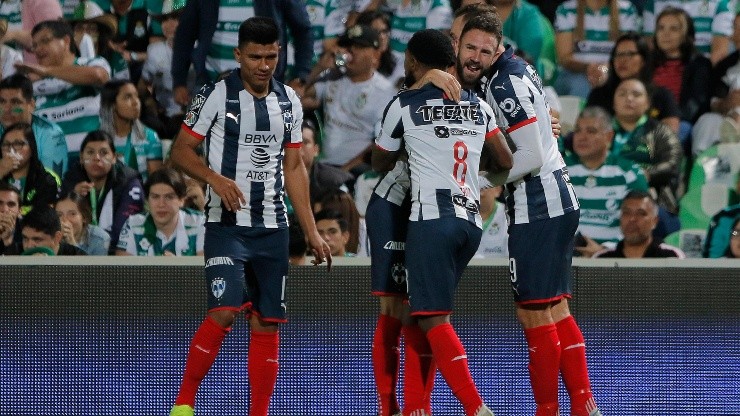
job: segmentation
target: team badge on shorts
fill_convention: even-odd
[[[217,299],[222,297],[225,291],[226,283],[224,279],[222,278],[217,278],[212,281],[211,286],[211,290],[215,298],[217,298]]]
[[[404,264],[400,263],[397,263],[393,265],[391,272],[393,280],[397,284],[402,285],[406,283],[407,277],[407,271]]]

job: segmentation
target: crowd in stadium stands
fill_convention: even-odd
[[[468,5],[495,6],[504,24],[504,40],[538,71],[562,125],[560,147],[581,204],[581,220],[574,255],[585,257],[738,257],[740,253],[740,50],[740,1],[734,0],[572,0],[552,2],[531,0],[259,0],[222,3],[203,0],[28,0],[2,3],[0,15],[0,254],[181,255],[202,255],[205,187],[170,167],[168,151],[202,85],[237,66],[232,54],[240,22],[251,16],[271,16],[283,31],[276,78],[296,90],[304,107],[302,157],[310,179],[310,198],[321,232],[336,256],[369,256],[364,217],[367,202],[379,175],[370,169],[370,151],[384,107],[403,84],[405,43],[417,30],[433,28],[449,33],[455,14]],[[506,218],[501,202],[507,193],[502,187],[484,186],[481,208],[486,228],[477,257],[506,257]],[[298,229],[291,236],[292,260],[301,265],[306,246]]]

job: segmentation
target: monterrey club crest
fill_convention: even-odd
[[[217,299],[222,297],[225,291],[226,283],[224,279],[219,277],[219,278],[214,279],[211,283],[211,290],[215,298],[217,298]]]

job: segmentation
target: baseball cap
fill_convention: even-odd
[[[348,29],[338,40],[339,47],[349,47],[353,45],[368,47],[379,48],[379,33],[371,27],[366,25],[354,25]]]
[[[186,0],[163,0],[162,6],[161,13],[152,15],[152,18],[160,22],[171,16],[177,18],[182,12],[185,6]]]

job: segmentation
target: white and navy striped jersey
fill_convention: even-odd
[[[235,69],[229,76],[215,84],[206,84],[195,96],[185,117],[183,128],[193,136],[206,140],[205,146],[208,165],[211,169],[236,182],[246,198],[246,205],[236,213],[223,209],[220,197],[208,187],[206,211],[208,222],[220,222],[225,225],[235,225],[262,228],[284,228],[288,226],[286,207],[284,201],[284,174],[283,170],[284,148],[289,147],[300,147],[302,143],[301,126],[303,114],[299,98],[291,88],[273,79],[270,85],[270,92],[266,97],[257,99],[244,89],[239,73],[239,69]]]
[[[385,111],[379,136],[375,142],[380,148],[390,151],[398,151],[403,143],[408,154],[410,170],[412,207],[410,221],[457,217],[467,220],[481,228],[483,224],[479,213],[480,203],[480,193],[478,181],[478,172],[481,154],[485,140],[494,138],[498,130],[491,107],[469,91],[463,91],[462,100],[458,103],[443,98],[443,91],[429,84],[421,89],[401,92],[388,105]]]
[[[393,169],[382,176],[374,188],[373,192],[390,202],[398,206],[402,205],[404,200],[410,191],[411,185],[409,171],[409,166],[407,160],[398,160]]]
[[[541,153],[543,163],[520,177],[510,177],[506,187],[508,193],[506,197],[507,212],[512,224],[520,224],[560,216],[579,208],[579,204],[568,176],[564,161],[558,150],[557,139],[553,136],[548,104],[542,88],[541,80],[533,67],[514,55],[512,47],[508,46],[506,50],[493,65],[491,69],[491,77],[485,89],[486,100],[494,110],[497,124],[510,135],[515,143],[525,143]],[[522,157],[515,152],[513,172],[518,169],[517,162]]]

